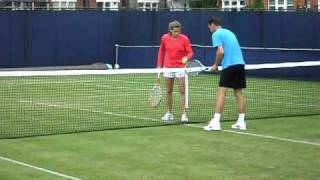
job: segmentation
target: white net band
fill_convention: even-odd
[[[176,72],[180,73],[182,72],[186,72],[186,68],[149,68],[147,69],[125,69],[103,70],[65,70],[43,71],[0,71],[0,77],[31,76],[59,76],[82,75],[115,75],[120,74],[118,75],[125,74],[148,74],[161,73]],[[316,66],[320,66],[320,61],[306,61],[302,62],[293,62],[279,63],[257,64],[247,64],[244,69],[251,70],[266,69],[270,69],[300,67]],[[187,72],[197,72],[203,70],[198,68],[188,68]],[[223,68],[219,67],[219,71]]]

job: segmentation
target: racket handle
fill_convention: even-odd
[[[160,84],[160,72],[158,72],[156,81],[156,85],[159,86]]]
[[[204,71],[207,72],[211,72],[212,68],[210,67],[205,67]]]
[[[202,71],[208,72],[211,72],[212,71],[212,67],[204,67],[206,68]],[[218,71],[221,71],[222,69],[222,67],[220,66],[218,66]]]

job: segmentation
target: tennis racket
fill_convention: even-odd
[[[162,91],[160,87],[159,80],[160,76],[160,72],[159,71],[157,81],[156,83],[150,91],[149,94],[149,99],[148,97],[149,103],[149,105],[152,107],[158,107],[156,106],[160,105],[162,98],[163,94],[162,96]]]
[[[210,72],[211,70],[211,68],[209,68],[203,65],[199,60],[193,59],[194,60],[190,60],[187,62],[186,69],[187,73],[191,75],[196,76],[201,72]]]

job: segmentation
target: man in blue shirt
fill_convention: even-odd
[[[246,124],[244,120],[245,112],[245,99],[242,93],[242,89],[246,88],[245,67],[244,69],[245,63],[242,54],[240,46],[236,37],[234,33],[227,29],[221,27],[221,23],[219,19],[213,16],[208,23],[208,27],[212,33],[212,39],[213,47],[217,48],[215,62],[212,67],[212,71],[217,72],[219,64],[221,63],[222,69],[217,96],[215,111],[214,117],[210,121],[208,125],[204,127],[204,131],[214,131],[221,130],[220,121],[221,114],[223,110],[224,104],[224,99],[228,89],[232,88],[237,99],[237,103],[238,107],[239,115],[237,122],[230,127],[234,129],[246,130]]]

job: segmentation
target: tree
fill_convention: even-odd
[[[247,7],[247,8],[252,9],[260,9],[260,10],[264,8],[263,1],[261,0],[254,0],[252,5],[248,6]]]
[[[189,0],[189,7],[192,8],[218,8],[218,0]]]

